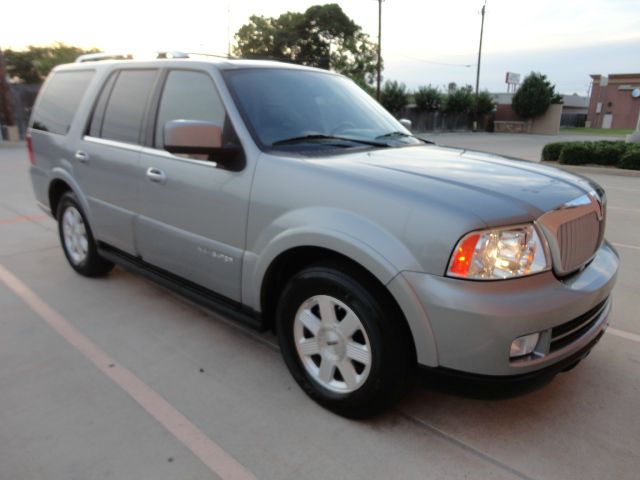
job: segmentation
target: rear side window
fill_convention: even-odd
[[[108,101],[105,109],[99,136],[102,138],[129,143],[139,143],[147,102],[152,90],[157,70],[121,70],[118,75],[112,89],[108,88],[112,82],[108,82],[101,95],[100,104],[103,96],[108,94]],[[94,118],[91,130],[93,134],[93,126]],[[98,113],[96,109],[94,116]]]
[[[75,114],[95,72],[90,70],[81,71],[65,71],[53,73],[49,79],[33,114],[32,128],[38,130],[64,135],[68,133]]]
[[[222,102],[216,90],[212,79],[206,73],[191,71],[174,70],[169,73],[164,88],[158,112],[155,139],[155,148],[164,148],[164,126],[168,121],[180,119],[209,121],[223,127],[225,122],[225,110]]]

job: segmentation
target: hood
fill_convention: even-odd
[[[512,221],[531,221],[545,213],[598,187],[589,180],[552,167],[521,160],[517,160],[480,152],[426,145],[422,146],[386,149],[347,155],[341,158],[350,164],[350,169],[366,171],[368,176],[382,178],[390,182],[419,190],[431,197],[447,203],[453,208],[469,210],[490,224],[506,220]]]

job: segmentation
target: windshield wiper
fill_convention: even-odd
[[[434,144],[434,142],[430,141],[402,131],[393,131],[388,133],[375,137],[376,140],[388,138],[403,137],[415,138],[416,139],[423,142],[430,144]]]
[[[299,136],[276,141],[271,144],[275,146],[291,144],[302,143],[310,141],[325,140],[334,140],[350,142],[379,147],[388,147],[389,145],[385,143],[369,140],[346,137],[318,134],[311,134],[309,135]]]

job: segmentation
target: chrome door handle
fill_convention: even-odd
[[[146,173],[147,177],[150,181],[162,184],[165,184],[166,180],[166,176],[164,172],[162,170],[152,167],[151,167],[147,169]]]
[[[84,163],[84,164],[88,163],[89,157],[89,156],[86,152],[79,150],[75,152],[75,157],[80,163]]]

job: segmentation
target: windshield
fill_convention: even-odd
[[[288,69],[266,69],[261,68],[225,71],[225,79],[243,114],[245,121],[262,147],[285,149],[303,149],[312,144],[335,148],[364,147],[371,148],[423,143],[411,135],[402,125],[365,92],[349,79],[328,73]]]

